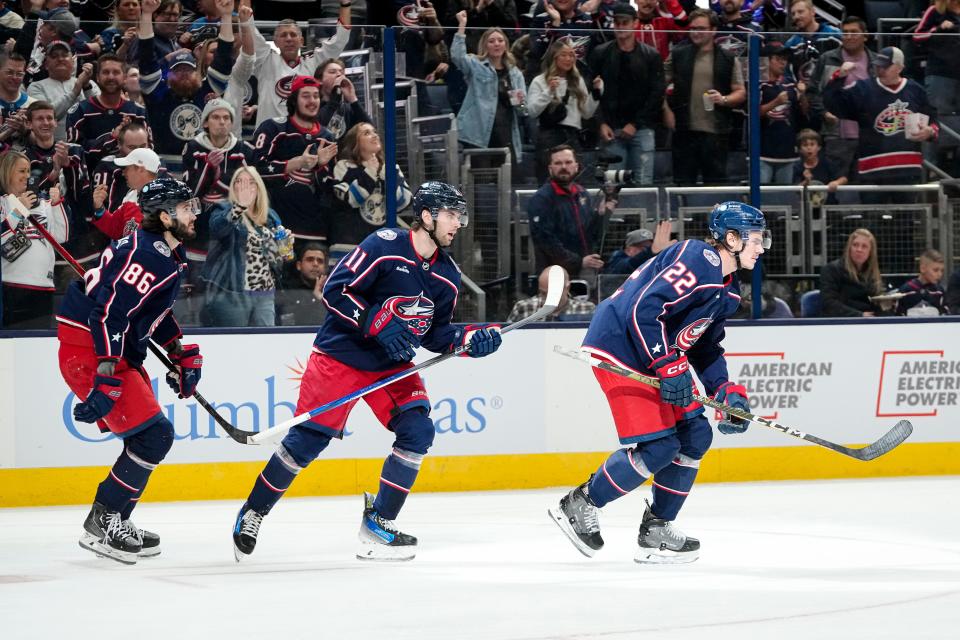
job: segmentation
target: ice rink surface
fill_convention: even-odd
[[[638,565],[632,560],[646,486],[604,509],[600,519],[606,546],[593,560],[580,555],[545,513],[565,490],[412,495],[397,524],[420,539],[419,557],[406,564],[367,563],[353,559],[363,498],[285,498],[265,520],[255,555],[238,565],[233,559],[230,531],[239,502],[149,503],[149,491],[133,520],[161,535],[163,554],[128,567],[95,556],[76,545],[88,507],[0,509],[0,639],[42,639],[329,638],[588,639],[660,638],[664,640],[772,638],[777,640],[804,639],[960,638],[960,477],[886,480],[716,484],[695,487],[677,525],[702,541],[701,559],[683,567]]]

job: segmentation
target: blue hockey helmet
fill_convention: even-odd
[[[467,207],[465,198],[457,188],[449,184],[439,181],[429,181],[422,184],[413,196],[412,203],[413,210],[418,221],[423,210],[428,210],[435,221],[442,209],[458,212],[461,226],[466,226],[468,221]]]
[[[763,236],[763,249],[769,249],[772,241],[771,235],[766,226],[764,214],[756,207],[737,201],[727,201],[715,205],[709,216],[709,229],[713,238],[718,241],[723,242],[727,232],[732,231],[738,232],[745,241],[751,231],[760,231]]]

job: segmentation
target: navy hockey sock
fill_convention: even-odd
[[[99,484],[95,500],[111,511],[126,512],[128,505],[131,512],[136,503],[130,506],[130,501],[134,498],[139,499],[151,473],[157,465],[145,461],[125,448],[111,469],[107,477]]]
[[[700,460],[691,458],[683,454],[678,454],[671,463],[656,473],[653,483],[653,503],[651,508],[654,515],[665,520],[672,521],[676,518],[682,506],[694,483],[699,468]]]
[[[640,456],[635,449],[628,449],[624,448],[615,452],[605,461],[601,465],[591,478],[588,488],[590,500],[599,508],[639,487],[651,474]]]
[[[128,520],[131,516],[133,511],[138,504],[142,496],[145,488],[145,484],[136,494],[132,496],[125,507],[121,511],[121,520]]]
[[[292,483],[296,476],[303,469],[290,455],[282,444],[271,458],[257,479],[247,501],[248,506],[262,515],[266,515],[280,499]]]
[[[383,466],[380,479],[380,487],[374,505],[375,511],[388,520],[394,520],[399,513],[417,477],[424,455],[400,449],[394,448],[392,452],[386,459]]]

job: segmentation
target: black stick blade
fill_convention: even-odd
[[[901,444],[913,433],[913,424],[907,420],[901,420],[877,441],[857,451],[856,457],[861,460],[868,461],[876,458],[887,453]]]

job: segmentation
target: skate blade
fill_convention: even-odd
[[[416,547],[408,545],[400,547],[396,547],[374,542],[369,542],[361,540],[356,553],[356,559],[367,561],[388,562],[406,562],[414,559],[416,555]]]
[[[138,553],[138,558],[150,558],[155,557],[161,554],[161,550],[159,546],[151,548],[143,549]]]
[[[548,508],[548,514],[579,552],[580,551],[584,556],[592,558],[596,554],[596,550],[588,546],[582,542],[573,530],[566,517],[558,507],[556,511],[552,508]]]
[[[233,551],[236,562],[240,562],[250,556],[250,554],[244,553],[235,543],[233,546]]]
[[[137,554],[119,551],[108,547],[104,545],[95,537],[90,534],[86,533],[78,542],[80,547],[95,553],[98,557],[110,559],[126,565],[135,565],[137,561]]]
[[[636,563],[645,564],[685,564],[695,562],[699,557],[699,550],[682,553],[666,550],[640,548],[634,559]]]

